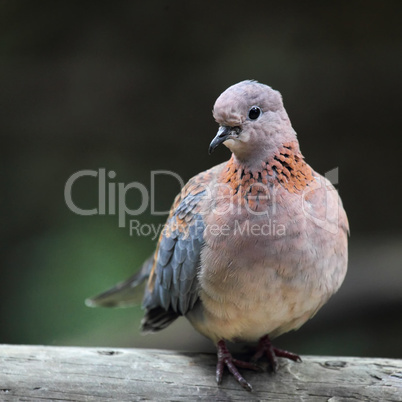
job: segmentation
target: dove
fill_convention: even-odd
[[[340,197],[332,184],[308,165],[301,153],[297,137],[284,107],[281,94],[267,85],[251,80],[246,80],[231,86],[218,97],[213,108],[213,117],[220,127],[209,146],[209,154],[222,143],[232,152],[229,160],[191,178],[175,199],[165,226],[161,233],[154,253],[134,276],[86,302],[91,306],[123,306],[133,304],[139,284],[146,283],[142,305],[145,311],[141,326],[143,332],[155,332],[165,328],[181,316],[186,317],[195,329],[212,341],[217,347],[216,381],[221,384],[225,366],[244,389],[251,391],[252,387],[240,373],[239,368],[259,370],[258,360],[265,356],[275,372],[278,365],[277,358],[282,357],[297,361],[301,360],[298,355],[274,347],[271,340],[280,335],[299,328],[316,313],[341,286],[347,271],[349,225]],[[226,342],[258,342],[257,351],[250,361],[235,360],[228,349]]]

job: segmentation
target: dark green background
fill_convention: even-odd
[[[186,180],[195,174],[230,157],[223,147],[209,157],[206,150],[218,127],[210,114],[215,99],[226,87],[244,79],[256,79],[281,91],[307,161],[321,174],[339,166],[339,188],[351,225],[349,273],[341,290],[314,319],[297,332],[280,337],[277,345],[303,353],[402,357],[401,330],[402,285],[401,186],[402,1],[273,2],[218,1],[91,2],[49,1],[0,1],[0,80],[1,242],[0,343],[157,347],[210,351],[211,345],[182,321],[155,336],[139,337],[138,328],[142,312],[139,308],[118,310],[88,309],[83,300],[130,275],[155,248],[150,238],[130,236],[127,228],[119,228],[116,216],[76,216],[65,205],[63,193],[67,178],[78,170],[103,168],[117,172],[115,182],[140,182],[149,188],[150,172],[157,169],[173,170]],[[76,204],[88,208],[97,207],[97,180],[88,177],[76,183],[73,194]],[[156,200],[158,209],[168,208],[180,187],[172,178],[158,178]],[[167,216],[151,216],[149,209],[139,217],[142,223],[162,223]],[[140,201],[133,191],[127,203],[134,209]]]

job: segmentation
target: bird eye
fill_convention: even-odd
[[[261,113],[261,109],[259,107],[255,106],[254,106],[249,110],[248,117],[253,120],[257,119],[260,115]]]

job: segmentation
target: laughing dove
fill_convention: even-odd
[[[185,316],[196,330],[212,340],[218,348],[217,383],[221,383],[225,365],[244,389],[251,390],[251,386],[241,375],[237,368],[259,368],[254,362],[265,354],[274,370],[277,366],[276,355],[298,361],[300,356],[272,347],[271,339],[288,331],[297,329],[313,316],[339,288],[346,274],[348,221],[337,192],[328,180],[318,174],[304,161],[297,138],[284,107],[280,93],[270,87],[254,81],[244,81],[230,87],[219,96],[213,108],[213,116],[220,127],[209,148],[211,153],[221,142],[233,152],[229,160],[195,176],[184,186],[174,202],[154,253],[144,264],[139,273],[89,301],[92,306],[118,306],[130,304],[138,284],[147,281],[143,303],[145,315],[142,321],[142,332],[154,332],[165,328],[180,316]],[[234,359],[226,347],[226,341],[259,342],[257,351],[250,363]]]

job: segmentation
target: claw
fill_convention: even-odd
[[[296,354],[283,350],[279,349],[275,347],[273,349],[276,356],[279,357],[283,357],[291,360],[297,362],[302,362],[302,360],[300,356]]]
[[[277,357],[283,357],[295,361],[301,361],[300,356],[287,351],[276,348],[272,345],[268,335],[265,335],[260,339],[257,351],[252,358],[250,363],[233,358],[231,354],[227,348],[224,340],[220,340],[217,344],[218,351],[217,354],[218,360],[216,368],[216,380],[218,385],[220,385],[222,381],[225,365],[239,384],[247,391],[252,391],[252,387],[244,378],[237,369],[238,367],[242,368],[251,369],[257,371],[263,371],[258,365],[254,364],[264,355],[267,357],[273,371],[276,372],[278,365]]]
[[[235,359],[231,355],[227,348],[224,340],[222,340],[217,343],[218,351],[217,353],[218,359],[216,370],[216,380],[218,384],[221,384],[223,375],[224,367],[226,366],[237,381],[244,389],[251,392],[252,391],[252,387],[243,377],[239,372],[237,368],[238,367],[250,369],[257,371],[262,371],[256,364]]]
[[[273,346],[267,334],[260,339],[257,351],[251,359],[252,362],[256,362],[265,354],[267,357],[273,371],[276,372],[278,365],[277,357],[282,357],[287,358],[296,362],[301,362],[302,360],[299,356],[293,353],[283,350],[277,348]]]

